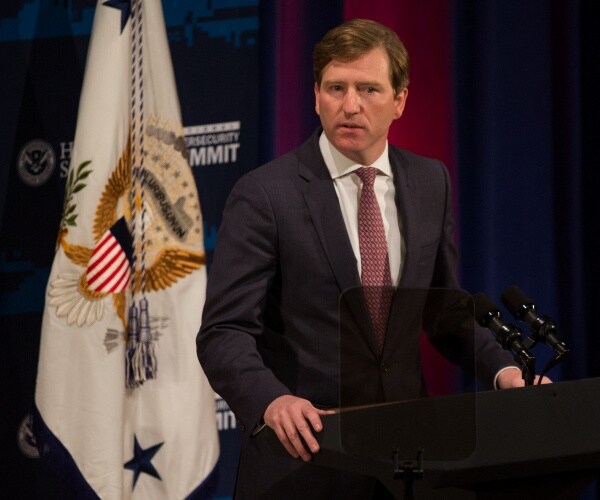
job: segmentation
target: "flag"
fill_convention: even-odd
[[[213,393],[195,356],[195,342],[205,296],[206,274],[201,211],[194,178],[188,163],[179,106],[160,0],[100,0],[97,4],[86,65],[71,162],[66,182],[63,212],[58,233],[57,248],[46,291],[35,398],[36,408],[36,435],[46,478],[58,479],[65,497],[119,499],[129,498],[158,499],[208,498],[215,479],[219,448]]]

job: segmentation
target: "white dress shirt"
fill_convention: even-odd
[[[395,201],[395,189],[393,181],[393,175],[388,155],[388,146],[387,142],[383,153],[372,165],[360,165],[341,154],[329,141],[323,132],[319,140],[320,149],[326,165],[334,182],[334,186],[337,194],[346,228],[357,262],[359,274],[361,273],[361,264],[358,233],[358,207],[362,182],[358,175],[351,173],[363,166],[375,167],[380,171],[375,180],[374,187],[377,200],[381,211],[388,248],[392,284],[397,285],[401,275],[405,246],[401,231],[399,214]]]

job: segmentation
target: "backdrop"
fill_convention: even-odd
[[[224,201],[234,181],[244,172],[300,144],[318,124],[314,108],[311,54],[313,44],[331,27],[348,17],[369,17],[396,29],[410,52],[412,67],[409,99],[404,117],[392,127],[391,143],[443,160],[452,173],[463,286],[471,292],[484,291],[500,304],[499,295],[506,286],[516,283],[533,299],[539,311],[556,319],[561,337],[572,350],[569,358],[549,374],[557,381],[600,376],[600,344],[592,316],[598,301],[600,224],[595,204],[600,181],[599,168],[598,30],[592,2],[549,0],[335,0],[328,2],[312,0],[189,0],[163,3],[190,156],[202,203],[209,263]],[[0,109],[3,122],[0,137],[0,330],[3,350],[0,377],[3,405],[0,448],[3,457],[2,476],[21,499],[31,495],[36,473],[36,456],[27,424],[33,401],[43,297],[53,254],[95,0],[22,0],[0,3],[0,56],[4,69],[0,84]],[[220,498],[231,496],[238,440],[234,417],[222,401],[217,401],[217,417],[222,443]],[[446,364],[430,352],[427,368],[442,388],[462,383]],[[232,131],[209,153],[207,136],[224,123]],[[535,348],[540,365],[550,355],[543,345]],[[594,485],[586,498],[598,498]]]

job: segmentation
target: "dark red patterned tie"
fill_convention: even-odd
[[[358,222],[359,244],[361,259],[361,279],[375,334],[378,348],[381,354],[384,342],[392,296],[392,287],[387,245],[381,211],[375,195],[374,184],[378,169],[371,167],[362,167],[355,171],[362,181],[362,187],[358,210]]]

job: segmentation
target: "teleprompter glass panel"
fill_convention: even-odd
[[[432,346],[446,358],[472,374],[475,366],[473,303],[470,295],[460,290],[438,289],[380,289],[381,296],[392,291],[392,300],[387,330],[382,350],[378,345],[373,331],[364,292],[374,293],[378,291],[355,288],[347,291],[340,297],[339,384],[339,419],[331,419],[330,425],[339,425],[339,435],[341,446],[346,453],[368,460],[390,464],[395,460],[414,460],[421,452],[424,460],[458,460],[466,458],[472,453],[475,443],[475,398],[472,392],[464,392],[459,382],[446,384],[446,389],[453,388],[454,394],[439,395],[439,391],[429,392],[427,375],[433,373],[440,377],[441,370],[423,369],[423,359],[427,357],[426,362],[435,363],[437,358],[423,352],[424,346]],[[446,377],[457,377],[456,372],[448,371]],[[422,341],[426,331],[428,342]]]

